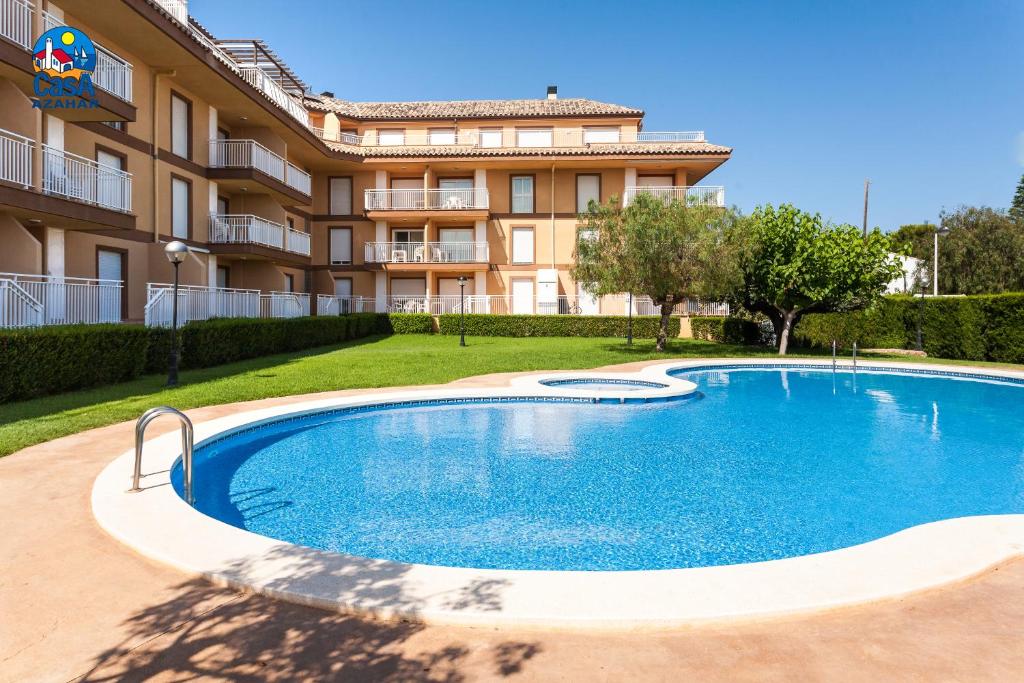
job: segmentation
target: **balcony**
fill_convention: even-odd
[[[664,186],[658,187],[634,186],[625,188],[623,199],[624,205],[628,205],[638,194],[647,194],[661,199],[667,203],[673,201],[679,201],[689,206],[725,207],[724,186]]]
[[[9,273],[0,273],[0,327],[5,328],[50,325],[115,323],[122,321],[122,281]]]
[[[263,246],[305,256],[310,256],[310,237],[308,233],[292,229],[280,224],[252,215],[211,214],[210,219],[210,242],[217,244],[242,244]]]
[[[312,128],[313,132],[324,141],[360,147],[393,147],[397,146],[464,147],[506,149],[515,148],[550,148],[597,147],[604,145],[629,144],[633,145],[706,142],[704,131],[644,132],[624,131],[611,127],[605,128],[575,129],[543,128],[506,128],[489,130],[453,131],[408,131],[381,136],[379,131],[368,132],[361,135],[348,132],[333,131],[329,132],[322,128]]]
[[[283,194],[288,201],[309,203],[311,191],[311,178],[309,174],[254,140],[210,140],[209,167],[213,171],[210,175],[211,179],[232,181],[245,180],[254,180],[263,184],[275,194]],[[258,172],[259,176],[253,175],[253,171]],[[237,173],[244,170],[249,173]]]
[[[321,316],[368,312],[376,312],[375,299],[370,297],[327,295],[317,295],[317,315]]]
[[[487,188],[465,188],[461,189],[366,189],[364,197],[366,212],[382,211],[487,211],[489,207],[489,196]]]
[[[94,42],[97,60],[95,69],[92,75],[92,82],[98,88],[104,90],[126,102],[132,102],[132,88],[133,68],[131,64],[117,55],[113,52]],[[44,31],[60,26],[65,25],[65,21],[44,10],[42,14]],[[0,0],[0,2],[10,2],[11,0]],[[21,0],[12,0],[18,3]],[[0,19],[0,25],[4,20]]]
[[[35,143],[32,139],[0,128],[0,181],[6,182],[28,188],[32,187],[32,154]]]
[[[439,263],[466,264],[480,263],[485,264],[489,262],[489,250],[487,242],[428,242],[424,244],[401,242],[367,242],[364,246],[364,262],[369,263]]]
[[[267,294],[260,294],[260,317],[267,318],[291,318],[307,316],[311,315],[311,296],[307,293],[273,291]]]
[[[42,188],[43,193],[62,197],[75,201],[123,213],[131,213],[132,189],[132,177],[129,173],[65,151],[42,144],[43,169]]]

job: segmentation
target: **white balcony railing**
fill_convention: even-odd
[[[23,0],[0,0],[0,36],[26,49],[31,49],[34,41],[32,26],[33,3]]]
[[[132,84],[133,68],[131,64],[114,53],[98,44],[94,43],[96,50],[96,66],[92,76],[92,82],[96,87],[108,92],[127,102],[132,102]],[[42,15],[44,31],[64,25],[66,21],[47,11],[43,11]],[[4,6],[0,4],[0,12]],[[0,0],[1,3],[10,0]],[[2,17],[0,23],[3,23]]]
[[[294,118],[304,125],[308,125],[309,121],[308,113],[283,87],[260,68],[253,65],[239,65],[238,70],[243,79],[266,96],[279,107],[287,112]]]
[[[489,263],[488,242],[434,242],[422,243],[400,242],[367,242],[364,246],[364,261],[368,263]]]
[[[213,318],[235,318],[239,317],[254,318],[260,317],[260,291],[229,288],[217,288],[183,285],[178,288],[178,324],[182,325],[193,320],[205,320]],[[147,288],[147,303],[145,307],[145,325],[157,327],[169,327],[172,321],[173,307],[173,284],[148,283]]]
[[[120,212],[129,213],[132,207],[132,177],[129,173],[65,151],[42,144],[43,166],[42,191],[46,193]]]
[[[317,295],[317,315],[340,315],[352,313],[376,312],[375,299],[355,296]]]
[[[311,315],[310,304],[311,299],[309,293],[299,293],[274,291],[260,296],[260,316],[266,318],[291,318],[307,316]]]
[[[724,186],[673,186],[651,187],[644,186],[638,187],[625,187],[623,201],[624,205],[628,205],[638,194],[648,194],[668,202],[676,200],[692,206],[701,206],[724,207],[725,203]]]
[[[387,311],[392,312],[427,313],[435,315],[460,312],[464,303],[466,313],[487,314],[551,314],[574,315],[609,315],[620,316],[629,314],[630,299],[625,293],[598,297],[559,295],[554,299],[537,297],[517,297],[510,295],[484,295],[466,294],[464,298],[457,295],[408,296],[387,296]],[[694,300],[686,300],[673,307],[673,315],[725,316],[729,314],[728,303],[704,303]],[[660,308],[647,296],[633,296],[632,301],[632,315],[660,315]]]
[[[310,252],[310,238],[308,233],[292,229],[278,223],[251,214],[210,214],[210,241],[214,243],[227,244],[251,244],[265,246],[308,256]]]
[[[209,166],[213,168],[248,168],[257,170],[307,195],[310,195],[311,181],[310,174],[300,169],[254,140],[240,139],[216,139],[210,141]]]
[[[154,0],[155,3],[160,6],[179,23],[187,27],[189,24],[188,4],[187,0]]]
[[[442,133],[435,131],[406,131],[381,136],[381,130],[374,130],[361,134],[337,131],[329,132],[322,128],[311,128],[315,134],[326,141],[362,147],[425,146],[437,147],[456,146],[487,148],[545,148],[590,147],[615,144],[675,143],[684,142],[705,142],[704,131],[651,132],[608,128],[592,129],[580,128],[506,128],[487,130],[460,130]]]
[[[122,281],[26,274],[0,273],[0,327],[23,327],[44,325],[114,323],[122,321]]]
[[[311,252],[311,237],[309,233],[287,227],[286,234],[285,250],[294,253],[302,255],[309,256]]]
[[[32,186],[32,151],[35,143],[32,139],[0,128],[0,180],[27,188]]]
[[[366,189],[364,197],[364,204],[367,211],[384,210],[473,210],[489,209],[489,196],[487,188],[466,188],[464,189]]]

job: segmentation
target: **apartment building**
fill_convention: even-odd
[[[167,241],[183,240],[193,251],[180,269],[182,318],[332,314],[355,310],[451,311],[461,293],[478,312],[622,313],[622,302],[590,299],[570,277],[578,214],[590,200],[606,201],[614,195],[627,202],[638,192],[724,206],[723,188],[697,184],[729,157],[731,149],[706,142],[703,132],[645,132],[641,109],[559,96],[553,87],[541,99],[432,102],[356,102],[315,93],[260,39],[217,39],[189,15],[185,0],[0,0],[0,303],[0,325],[119,321],[167,324],[173,271],[162,250]],[[66,50],[51,41],[36,45],[48,30],[66,26],[82,31],[95,45],[94,93],[63,97],[68,106],[40,108],[36,67],[70,68],[80,46],[64,33]]]

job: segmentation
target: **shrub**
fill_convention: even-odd
[[[381,325],[377,332],[385,334],[432,334],[434,330],[433,317],[427,313],[391,313],[386,316],[381,316]]]
[[[839,313],[808,314],[800,320],[794,332],[794,341],[806,347],[830,348],[834,339],[840,348],[850,349],[855,341],[862,348],[904,348],[911,340],[907,331],[913,328],[910,316],[916,315],[911,297],[889,297],[867,310]]]
[[[542,315],[519,315],[465,314],[465,334],[474,336],[535,337],[625,337],[628,323],[627,316]],[[660,322],[660,316],[633,316],[633,336],[639,338],[653,338],[657,336]],[[460,331],[460,314],[443,314],[439,316],[439,333],[446,335],[458,335]],[[679,335],[680,323],[678,318],[670,318],[669,337],[675,337]]]
[[[693,338],[724,343],[755,345],[761,343],[761,332],[759,324],[752,320],[743,319],[732,317],[692,317],[690,321]]]
[[[123,325],[72,325],[0,331],[0,402],[125,381],[141,375],[145,368],[149,331],[142,327]]]
[[[984,306],[986,322],[985,327],[985,337],[987,344],[986,355],[989,360],[1001,362],[1024,363],[1024,294],[1008,294],[987,297]]]

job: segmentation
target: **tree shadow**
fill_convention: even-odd
[[[140,681],[155,678],[249,681],[275,680],[418,681],[457,683],[466,679],[467,659],[474,651],[460,639],[460,630],[429,627],[411,618],[377,618],[308,607],[257,595],[247,595],[220,588],[200,579],[189,579],[176,586],[172,597],[137,611],[122,624],[127,634],[118,644],[97,655],[90,670],[79,681]],[[320,595],[343,598],[362,612],[375,613],[389,611],[414,618],[423,605],[406,590],[408,568],[404,565],[363,558],[345,558],[312,550],[283,546],[264,555],[259,562],[237,561],[222,572],[231,580],[244,581],[256,579],[267,565],[287,568],[287,578],[266,581],[265,588],[273,594],[317,589]],[[509,640],[498,643],[473,661],[475,676],[504,677],[520,673],[527,662],[542,651],[541,643]],[[447,602],[451,610],[484,611],[500,610],[503,582],[476,580],[453,592]],[[433,631],[421,644],[409,641],[429,628]]]

